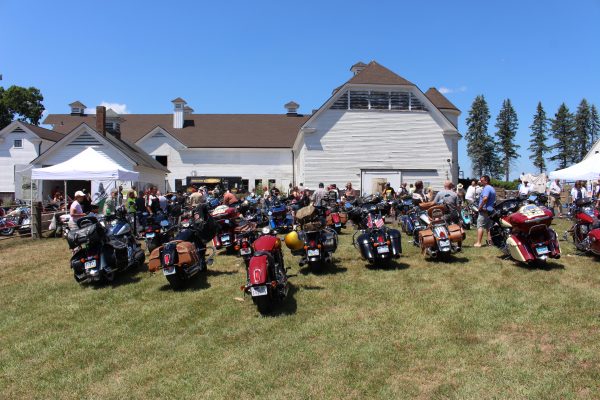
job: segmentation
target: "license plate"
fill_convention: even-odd
[[[221,241],[224,242],[225,242],[230,240],[230,236],[228,235],[222,235],[221,237]]]
[[[147,233],[146,236],[146,238],[150,239],[155,237],[155,233]]]
[[[229,224],[230,220],[229,222],[229,219],[225,219],[224,222],[225,224]]]
[[[440,244],[441,247],[446,247],[450,246],[450,244],[449,240],[440,240],[439,244]]]
[[[267,295],[267,286],[258,286],[254,287],[254,286],[250,288],[251,294],[252,297],[263,296]]]
[[[315,256],[319,256],[320,252],[320,250],[318,249],[310,249],[307,251],[307,255],[310,257]]]
[[[240,254],[242,255],[246,255],[251,254],[251,249],[249,248],[241,248],[240,250]]]
[[[378,254],[382,254],[389,253],[389,248],[386,244],[386,246],[381,246],[377,247],[377,250]]]
[[[542,246],[544,247],[538,247],[536,250],[538,254],[538,255],[542,255],[547,254],[550,252],[547,246]]]
[[[86,270],[88,269],[92,269],[96,267],[96,260],[92,260],[90,261],[86,261],[84,265]]]
[[[172,275],[176,273],[176,268],[174,267],[166,267],[168,268],[163,268],[163,273],[165,276]]]
[[[342,226],[342,224],[341,223],[337,223],[336,222],[335,227],[339,227],[338,228]]]

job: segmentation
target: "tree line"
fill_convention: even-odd
[[[553,118],[548,118],[541,102],[539,102],[530,127],[531,137],[529,144],[529,157],[541,174],[547,169],[546,160],[557,161],[559,168],[565,168],[572,164],[580,162],[600,136],[600,117],[595,105],[590,105],[586,99],[582,99],[575,113],[571,113],[565,103],[561,104]],[[509,98],[504,100],[495,124],[496,131],[493,135],[488,132],[488,124],[491,117],[487,103],[483,95],[479,95],[474,100],[466,120],[467,130],[465,137],[467,144],[467,151],[472,163],[473,174],[479,176],[486,174],[493,176],[503,176],[508,181],[512,164],[518,157],[519,145],[514,142],[518,126],[518,118]],[[548,144],[549,135],[554,139],[554,143]]]
[[[35,125],[39,125],[43,112],[45,109],[42,103],[43,97],[39,89],[32,87],[27,88],[14,85],[6,89],[0,86],[0,130],[7,126],[15,119],[21,121],[28,122]]]

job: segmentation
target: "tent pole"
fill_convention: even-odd
[[[67,182],[68,181],[64,180],[64,203],[65,211],[67,210],[67,206],[68,200],[67,202],[68,197],[67,190]]]

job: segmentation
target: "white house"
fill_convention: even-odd
[[[351,69],[353,76],[334,91],[333,95],[317,110],[308,116],[297,113],[299,105],[293,102],[286,103],[286,114],[196,114],[181,97],[173,100],[173,114],[117,114],[109,109],[106,114],[106,128],[119,133],[126,140],[136,145],[169,169],[166,188],[173,190],[194,177],[241,177],[248,187],[272,185],[286,187],[288,183],[303,183],[312,189],[320,182],[342,186],[349,181],[365,192],[375,191],[387,180],[397,187],[402,181],[411,182],[422,180],[427,184],[439,188],[446,179],[456,181],[458,177],[458,141],[461,137],[457,129],[459,110],[434,87],[424,93],[412,83],[373,61],[369,64],[357,63]],[[71,114],[50,114],[43,122],[64,135],[81,125],[96,126],[96,115],[85,115],[85,106],[79,102],[71,103]]]
[[[58,141],[62,139],[64,135],[44,128],[19,121],[15,121],[10,124],[0,131],[0,196],[7,201],[13,197],[22,198],[21,193],[22,189],[19,177],[21,172],[27,171],[32,160],[36,158],[47,150]],[[19,184],[15,183],[19,180]]]

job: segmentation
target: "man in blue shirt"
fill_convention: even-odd
[[[479,215],[477,221],[477,240],[473,247],[481,247],[483,238],[484,230],[485,230],[487,238],[489,235],[489,231],[493,224],[493,222],[490,217],[490,213],[494,210],[494,206],[496,199],[496,194],[494,189],[490,184],[490,177],[487,175],[483,175],[479,180],[484,187],[480,196],[479,207]]]

